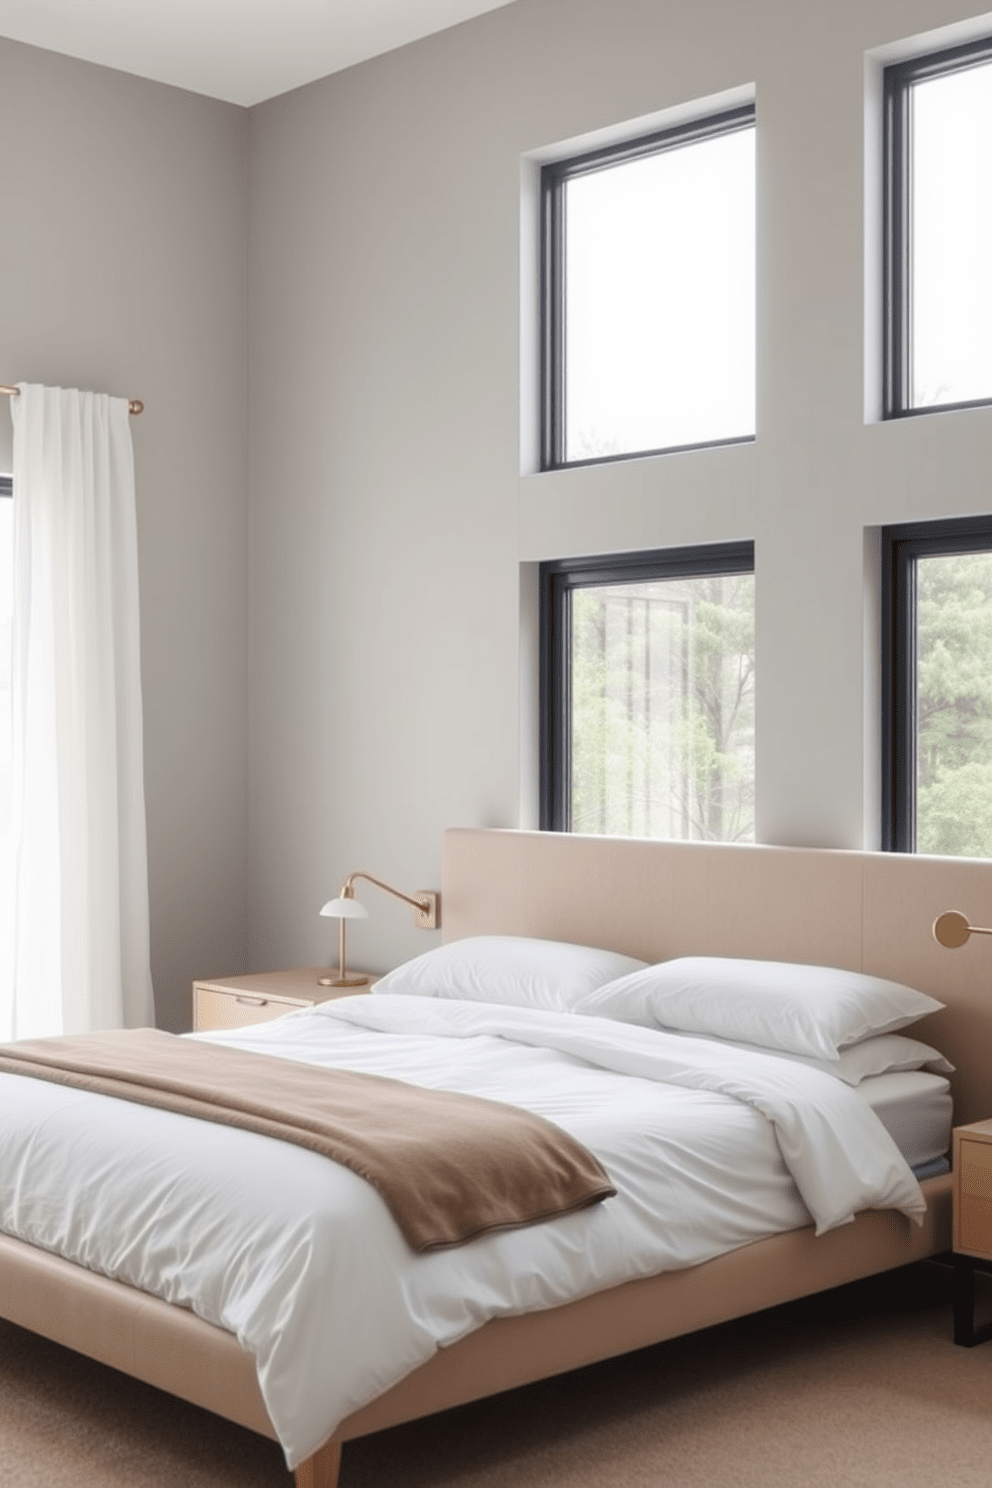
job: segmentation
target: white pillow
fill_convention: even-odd
[[[838,1061],[815,1061],[820,1067],[837,1075],[849,1085],[858,1085],[865,1079],[888,1073],[923,1070],[945,1076],[955,1072],[955,1067],[937,1050],[927,1044],[897,1033],[871,1037],[840,1051]],[[811,1060],[803,1059],[808,1063],[815,1063]]]
[[[871,1037],[840,1051],[838,1058],[830,1060],[773,1049],[739,1041],[733,1043],[708,1035],[690,1035],[708,1042],[803,1064],[834,1076],[852,1086],[857,1086],[865,1079],[888,1073],[924,1070],[943,1075],[954,1073],[955,1067],[937,1050],[926,1044],[898,1033]]]
[[[687,957],[659,963],[595,990],[576,1004],[574,1011],[645,1026],[706,1035],[835,1062],[841,1049],[874,1035],[892,1032],[944,1006],[939,1001],[901,984],[847,970],[789,963],[713,957]]]
[[[515,1005],[569,1012],[578,1000],[608,982],[645,968],[646,963],[619,953],[567,943],[511,936],[480,936],[450,942],[403,964],[374,983],[373,993],[405,994]]]

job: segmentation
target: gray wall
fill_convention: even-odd
[[[518,0],[516,4],[248,111],[1,41],[0,381],[40,380],[143,396],[148,410],[136,424],[153,954],[160,1022],[183,1025],[191,977],[330,959],[335,935],[316,912],[349,870],[363,867],[408,887],[436,886],[444,826],[534,824],[537,752],[534,725],[535,564],[542,556],[749,537],[756,541],[758,610],[758,834],[763,841],[856,847],[877,842],[877,632],[874,530],[887,521],[988,510],[992,409],[879,424],[876,367],[878,284],[870,243],[878,235],[870,102],[880,63],[865,54],[961,19],[961,0],[850,0],[820,8],[790,1]],[[758,112],[759,303],[757,443],[545,476],[533,473],[534,156],[555,144],[737,88],[754,88]],[[372,918],[352,934],[356,960],[383,967],[432,943],[399,905],[368,889]],[[0,469],[10,431],[0,407]]]
[[[159,1024],[189,1027],[189,983],[193,976],[241,970],[247,965],[246,904],[246,175],[247,119],[237,108],[0,40],[0,382],[34,381],[143,397],[147,411],[132,424],[137,482],[153,978]],[[10,423],[5,400],[0,400],[0,469],[10,470]]]
[[[845,0],[826,7],[771,0],[729,5],[722,0],[518,0],[517,4],[259,107],[251,114],[250,355],[252,372],[250,541],[251,950],[258,966],[329,954],[333,936],[315,912],[346,871],[362,865],[409,886],[437,883],[440,832],[447,824],[530,824],[534,792],[532,563],[548,555],[754,537],[757,569],[757,824],[761,841],[845,847],[878,843],[877,646],[873,529],[883,522],[989,509],[990,409],[881,425],[874,357],[866,380],[864,347],[877,339],[878,274],[865,275],[865,238],[878,235],[873,144],[864,114],[881,65],[865,53],[961,19],[961,0]],[[754,445],[547,475],[532,474],[533,239],[528,208],[536,169],[524,158],[556,143],[726,91],[753,85],[758,110],[758,438]],[[358,958],[385,965],[428,946],[401,908],[368,891],[371,919],[351,937]]]

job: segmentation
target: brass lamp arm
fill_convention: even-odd
[[[418,897],[411,896],[366,871],[358,870],[348,875],[341,888],[340,898],[354,898],[354,880],[361,879],[367,881],[408,904],[416,910],[427,913],[431,908],[431,900],[437,897],[426,892]]]

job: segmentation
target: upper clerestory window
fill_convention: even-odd
[[[885,416],[890,418],[992,402],[992,42],[991,38],[889,67],[884,74],[885,121]]]
[[[548,164],[542,170],[543,295],[542,360],[542,469],[753,439],[755,431],[755,111],[750,105],[619,145]]]

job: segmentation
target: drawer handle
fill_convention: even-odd
[[[240,1004],[254,1006],[268,1006],[268,999],[243,995],[236,995],[235,1000]]]

